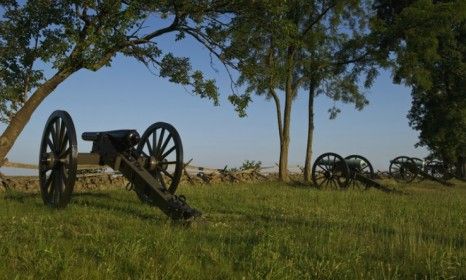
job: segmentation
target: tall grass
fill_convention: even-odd
[[[0,194],[0,275],[6,279],[18,278],[47,279],[59,278],[70,279],[141,279],[407,279],[436,279],[455,278],[466,279],[466,185],[458,185],[453,189],[434,184],[422,183],[404,187],[407,195],[387,194],[375,190],[363,191],[328,191],[288,186],[277,183],[182,187],[180,192],[186,195],[190,204],[204,212],[203,218],[187,226],[171,222],[157,209],[139,203],[135,195],[124,190],[102,191],[75,194],[70,205],[64,211],[45,208],[38,194],[10,192]]]

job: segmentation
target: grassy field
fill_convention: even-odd
[[[45,208],[38,194],[10,192],[0,194],[0,277],[7,279],[18,278],[49,279],[129,279],[321,279],[440,279],[453,278],[466,279],[466,184],[458,184],[452,189],[435,184],[421,183],[403,187],[407,194],[386,194],[376,190],[362,191],[326,191],[284,185],[276,183],[214,186],[181,187],[180,192],[187,196],[189,203],[204,212],[203,218],[187,226],[170,222],[159,210],[140,204],[134,193],[121,190],[76,193],[70,205],[64,211]]]

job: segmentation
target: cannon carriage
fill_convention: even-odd
[[[426,179],[434,181],[446,186],[452,186],[453,184],[447,181],[454,177],[454,171],[441,161],[426,161],[421,159],[404,156],[399,156],[390,161],[389,170],[389,175],[398,182],[405,183],[410,183],[416,181],[421,181]]]
[[[312,180],[315,186],[319,188],[326,187],[341,189],[345,189],[349,187],[366,189],[373,187],[386,192],[391,192],[392,190],[382,185],[378,182],[374,180],[375,174],[372,165],[368,159],[360,155],[351,155],[344,158],[336,153],[324,153],[317,158],[314,163],[312,169]]]
[[[162,122],[153,123],[141,136],[136,130],[131,129],[95,132],[86,132],[82,133],[82,139],[93,143],[91,153],[78,153],[76,132],[71,116],[65,111],[56,111],[51,114],[46,123],[42,137],[39,156],[39,181],[42,198],[46,205],[56,208],[64,208],[70,202],[75,182],[78,165],[94,165],[107,166],[121,173],[131,183],[131,189],[135,191],[139,199],[143,202],[161,209],[166,215],[175,220],[185,220],[200,216],[200,212],[188,205],[184,196],[174,195],[181,178],[183,169],[183,149],[181,139],[177,131],[172,125]]]

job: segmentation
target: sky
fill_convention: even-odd
[[[263,166],[274,166],[279,160],[279,144],[274,103],[260,96],[254,96],[246,118],[239,118],[226,97],[231,93],[229,77],[223,67],[215,61],[212,66],[208,52],[199,44],[190,38],[176,42],[172,35],[165,35],[157,41],[163,50],[177,55],[190,57],[194,69],[202,70],[208,78],[215,79],[221,93],[220,106],[215,106],[209,101],[192,94],[190,90],[153,74],[142,64],[133,59],[117,55],[110,66],[95,72],[81,70],[62,83],[37,109],[7,157],[12,162],[37,163],[40,142],[46,119],[55,110],[66,110],[71,114],[77,131],[79,152],[90,152],[91,143],[80,140],[81,132],[120,129],[137,129],[141,135],[153,122],[162,121],[175,125],[182,138],[185,161],[193,158],[193,165],[217,168],[238,167],[246,160],[262,161]],[[373,87],[365,92],[370,104],[361,111],[356,111],[352,105],[337,104],[342,111],[335,120],[330,120],[327,110],[335,103],[325,96],[318,96],[315,102],[314,158],[325,152],[335,152],[341,155],[360,154],[369,159],[376,170],[388,170],[389,161],[399,155],[425,157],[428,153],[424,148],[414,148],[419,133],[410,128],[406,116],[411,105],[410,88],[393,84],[389,72],[381,72]],[[289,166],[304,165],[307,137],[307,93],[302,91],[293,104]],[[14,175],[27,175],[32,171],[3,168],[2,173]],[[0,125],[0,131],[5,130],[5,125]]]

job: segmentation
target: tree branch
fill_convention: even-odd
[[[321,12],[314,21],[312,21],[309,25],[303,32],[302,37],[303,37],[310,31],[312,27],[320,21],[330,10],[336,6],[336,2],[332,2],[334,3],[330,5]]]

